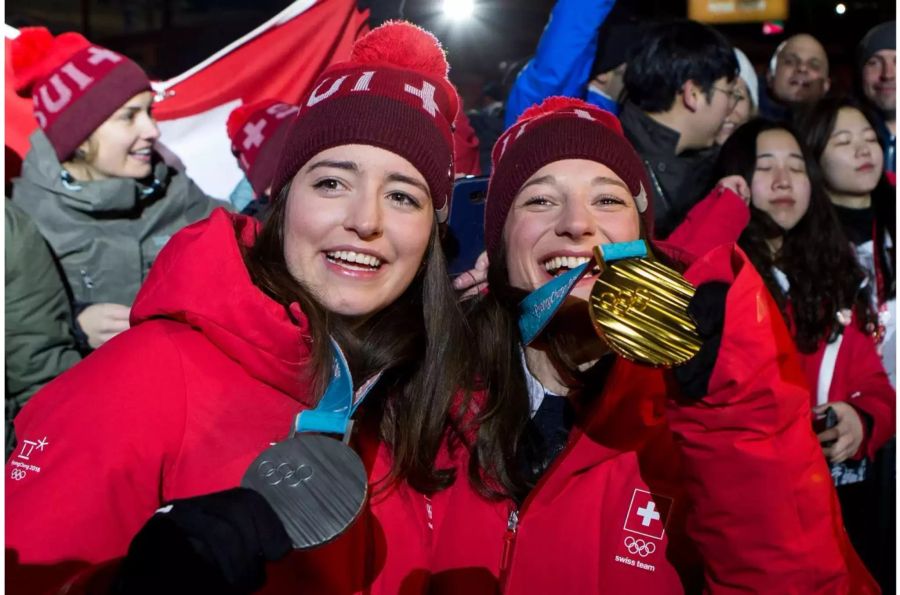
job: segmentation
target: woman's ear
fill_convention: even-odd
[[[75,150],[73,154],[73,159],[83,162],[90,162],[96,154],[96,143],[93,139],[93,135],[91,135],[80,144]]]

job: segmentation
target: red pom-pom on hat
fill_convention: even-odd
[[[539,104],[535,104],[527,108],[520,116],[517,120],[523,120],[532,118],[555,111],[577,109],[590,109],[594,107],[580,99],[563,96],[552,96],[547,98]]]
[[[401,68],[418,71],[438,78],[447,79],[449,66],[443,49],[438,39],[431,33],[411,23],[404,21],[389,21],[357,40],[353,46],[350,61],[360,63],[390,64]]]
[[[349,60],[331,65],[321,75],[300,107],[300,112],[290,130],[272,185],[272,193],[277,196],[303,164],[321,150],[343,144],[363,144],[386,149],[407,159],[426,178],[439,222],[446,221],[453,182],[453,123],[459,111],[460,101],[457,92],[447,77],[449,67],[442,47],[434,35],[408,22],[390,21],[364,35],[353,46]]]
[[[17,93],[27,96],[36,82],[45,77],[64,63],[78,51],[90,45],[89,41],[80,34],[70,32],[54,37],[46,27],[25,27],[20,30],[20,34],[11,42],[11,61],[14,77],[14,83]]]
[[[588,112],[593,117],[612,130],[624,137],[624,132],[618,118],[606,111],[580,99],[562,96],[550,96],[539,104],[532,105],[523,112],[517,120],[517,123],[556,112],[580,110]]]

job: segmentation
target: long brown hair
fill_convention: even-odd
[[[284,256],[284,231],[286,204],[290,187],[288,183],[275,199],[269,216],[252,247],[245,250],[244,259],[253,282],[273,299],[286,307],[297,301],[308,322],[312,357],[308,380],[318,395],[323,394],[331,375],[332,359],[329,338],[334,338],[345,354],[353,377],[357,385],[382,368],[387,370],[372,395],[368,397],[361,413],[366,420],[376,420],[379,436],[391,447],[393,458],[390,481],[406,480],[422,492],[433,492],[450,484],[454,478],[452,470],[434,469],[434,461],[442,440],[444,425],[458,389],[465,384],[466,372],[472,368],[465,359],[468,353],[465,322],[449,280],[440,241],[438,224],[433,222],[429,243],[421,269],[411,284],[397,300],[361,324],[356,324],[326,309],[304,285],[289,273]]]
[[[528,441],[526,430],[530,417],[530,398],[522,352],[524,348],[519,327],[519,304],[528,292],[511,286],[506,261],[506,248],[502,243],[496,254],[491,255],[488,271],[489,293],[463,303],[478,352],[478,380],[486,396],[475,420],[478,430],[473,444],[468,445],[471,452],[467,473],[469,481],[477,491],[486,497],[495,499],[509,497],[520,503],[536,484],[537,478],[525,470],[521,463],[522,456],[531,446]],[[551,322],[539,338],[570,391],[568,397],[577,411],[588,407],[591,398],[602,385],[615,356],[611,354],[604,356],[588,369],[582,370],[567,354],[571,352],[573,337],[563,328],[558,328]],[[671,266],[678,266],[662,253],[653,252],[657,259]],[[646,239],[646,229],[641,221],[641,237]]]

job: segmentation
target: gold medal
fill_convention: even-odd
[[[703,343],[686,308],[696,289],[674,270],[658,262],[645,244],[646,256],[607,261],[600,246],[594,248],[595,258],[602,272],[591,290],[589,305],[590,317],[599,336],[618,354],[627,359],[655,366],[668,367],[683,363],[695,355]]]

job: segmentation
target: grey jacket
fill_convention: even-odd
[[[14,417],[25,403],[39,388],[82,359],[71,331],[71,311],[63,283],[47,245],[30,217],[5,199],[5,348],[6,428],[7,434],[6,453],[8,457],[15,442],[12,423]]]
[[[120,178],[88,182],[77,182],[63,179],[63,169],[45,135],[39,129],[31,137],[31,148],[23,162],[22,176],[13,181],[12,201],[29,214],[49,244],[61,265],[75,302],[86,303],[106,302],[130,305],[161,248],[173,234],[183,227],[208,216],[214,208],[229,204],[206,196],[184,173],[168,166],[156,154],[152,181]]]

